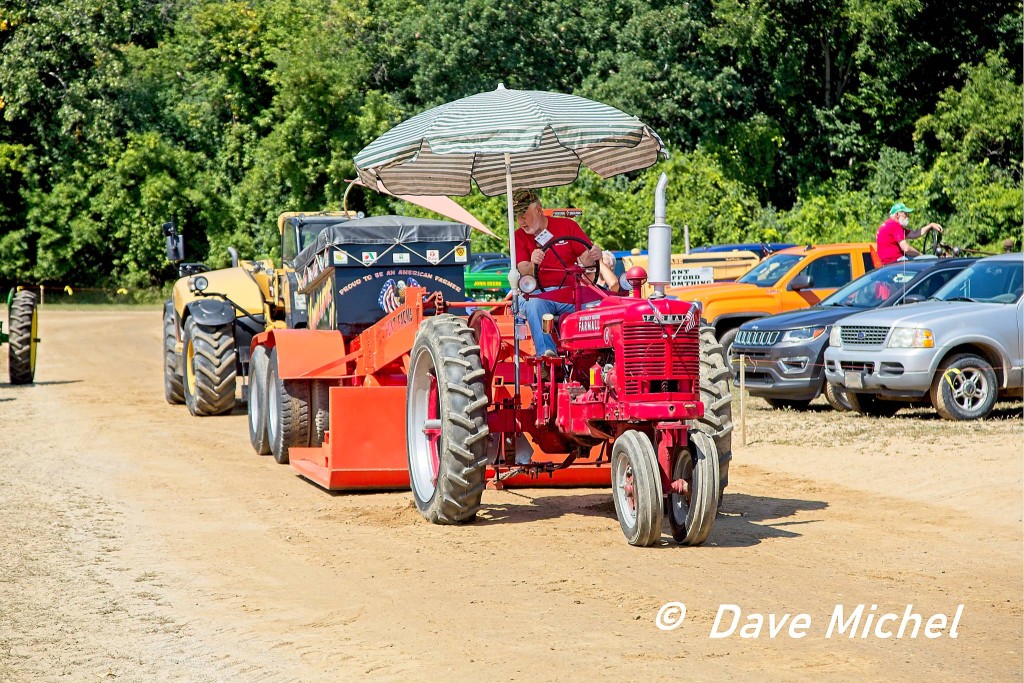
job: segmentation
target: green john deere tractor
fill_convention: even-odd
[[[0,345],[8,342],[9,368],[10,383],[17,385],[32,383],[34,379],[38,342],[38,315],[36,294],[30,291],[12,289],[7,298],[9,331],[5,333],[0,321]]]

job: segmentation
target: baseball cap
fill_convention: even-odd
[[[904,205],[901,201],[892,205],[889,214],[891,216],[899,212],[905,212],[909,214],[915,210]]]
[[[517,218],[523,214],[532,203],[539,201],[539,196],[533,189],[518,189],[513,192],[513,215]]]

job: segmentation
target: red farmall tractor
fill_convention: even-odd
[[[564,264],[563,287],[525,294],[574,304],[574,312],[544,323],[557,340],[558,355],[536,357],[522,321],[514,321],[508,303],[460,302],[462,265],[467,254],[468,228],[457,224],[397,217],[354,220],[322,233],[314,251],[301,256],[300,288],[309,295],[310,330],[272,330],[255,337],[249,407],[251,440],[258,453],[270,453],[322,487],[333,490],[382,489],[410,486],[419,511],[433,523],[456,524],[474,520],[486,486],[612,486],[614,505],[623,532],[631,545],[650,546],[660,542],[665,512],[675,541],[694,546],[708,539],[726,478],[718,449],[730,449],[731,413],[725,361],[710,332],[701,335],[699,309],[691,303],[657,296],[639,297],[647,274],[638,267],[627,274],[633,289],[630,296],[611,295],[592,284],[590,274],[575,264]]]

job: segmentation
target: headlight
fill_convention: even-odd
[[[934,337],[931,330],[922,328],[904,328],[898,327],[893,329],[888,342],[888,347],[893,348],[934,348]]]
[[[826,332],[827,327],[806,327],[787,331],[782,335],[781,342],[804,342],[816,339]]]
[[[197,276],[192,278],[190,282],[190,287],[192,291],[201,292],[205,291],[208,287],[209,283],[207,278],[203,276]]]
[[[537,280],[532,276],[524,275],[519,278],[518,285],[519,289],[522,293],[529,294],[533,292],[537,289]]]
[[[832,327],[829,337],[829,346],[836,348],[842,348],[841,337],[841,326],[836,325]]]

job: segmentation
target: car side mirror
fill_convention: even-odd
[[[908,294],[902,299],[902,304],[909,304],[923,302],[927,298],[920,294]]]
[[[806,274],[800,274],[793,278],[793,280],[788,284],[787,289],[791,291],[798,291],[813,287],[813,277]]]

